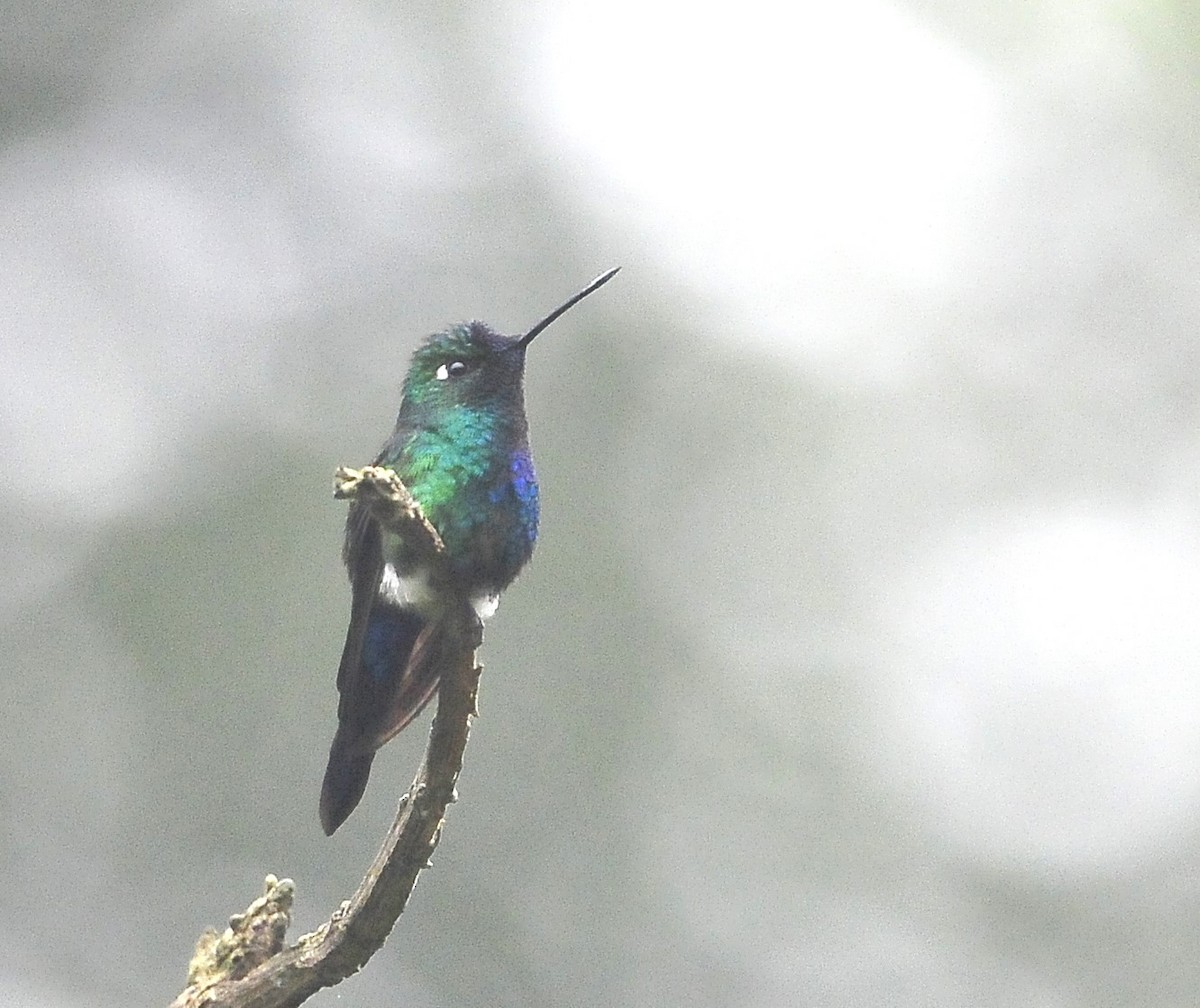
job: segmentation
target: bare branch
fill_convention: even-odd
[[[370,466],[362,470],[339,469],[335,478],[335,496],[362,502],[383,526],[401,537],[434,569],[431,581],[445,591],[452,647],[446,649],[437,709],[425,758],[382,846],[354,895],[323,925],[288,949],[281,948],[292,896],[292,882],[268,877],[266,894],[233,919],[225,935],[203,935],[189,971],[188,985],[170,1008],[288,1008],[299,1005],[319,989],[336,984],[360,969],[384,942],[407,903],[420,871],[428,866],[440,834],[447,806],[455,800],[455,786],[462,762],[482,669],[475,664],[475,650],[481,641],[481,626],[468,600],[449,594],[451,581],[440,539],[400,480],[389,470]]]

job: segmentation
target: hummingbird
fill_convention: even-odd
[[[501,592],[508,587],[532,556],[538,530],[539,494],[529,444],[523,385],[527,347],[540,332],[618,273],[619,266],[601,275],[520,336],[504,336],[479,321],[461,323],[431,336],[413,353],[394,430],[373,463],[396,471],[441,537],[456,589],[471,603],[481,623],[495,613]],[[364,506],[354,502],[348,513],[343,551],[352,591],[350,621],[338,672],[338,726],[332,743],[320,799],[320,821],[327,836],[336,831],[362,799],[376,751],[418,716],[438,687],[439,598],[429,588],[427,574],[407,556],[403,540],[380,527]]]

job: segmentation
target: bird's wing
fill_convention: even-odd
[[[342,696],[342,703],[339,707],[339,719],[347,697],[348,688],[360,665],[366,631],[371,611],[376,599],[383,570],[380,529],[366,507],[356,501],[351,504],[347,519],[343,556],[349,575],[352,591],[351,615],[337,679],[337,686]]]

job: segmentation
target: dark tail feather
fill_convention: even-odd
[[[320,821],[326,835],[332,835],[346,819],[361,800],[366,787],[375,753],[371,751],[365,753],[352,747],[346,742],[343,732],[340,728],[333,741],[321,792],[319,808]]]
[[[375,751],[416,718],[437,691],[443,646],[439,623],[428,623],[411,609],[377,604],[372,610],[363,612],[363,627],[351,626],[339,673],[339,724],[331,749],[320,800],[320,821],[327,835],[331,835],[355,808],[364,793]]]

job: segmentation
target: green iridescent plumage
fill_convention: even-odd
[[[533,474],[523,402],[524,347],[478,323],[470,323],[431,337],[414,355],[394,436],[382,450],[379,463],[394,468],[440,533],[468,594],[499,593],[529,558],[537,532],[537,488]],[[451,364],[465,368],[457,377],[449,375]]]
[[[458,494],[485,478],[495,464],[497,429],[497,417],[482,410],[462,407],[447,414],[436,429],[420,429],[410,436],[397,460],[403,470],[402,477],[425,511],[428,518],[440,529],[443,521],[452,520],[455,510],[464,510]]]

